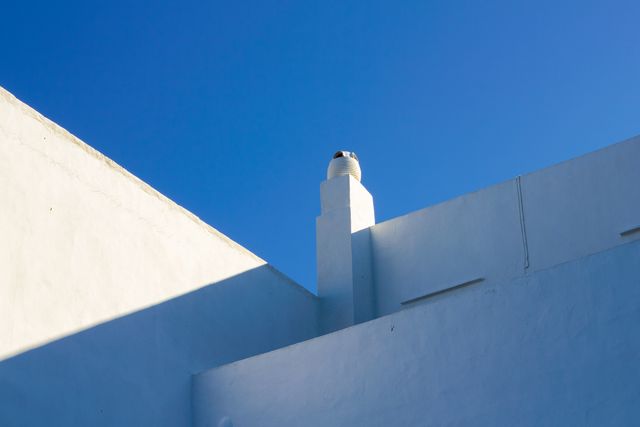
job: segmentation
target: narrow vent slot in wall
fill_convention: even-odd
[[[421,301],[456,290],[476,284],[485,280],[481,277],[472,280],[466,281],[450,287],[433,292],[417,297],[401,302],[401,305],[404,306],[415,303]]]
[[[636,227],[631,228],[624,231],[620,232],[620,236],[623,237],[625,237],[633,234],[640,233],[640,226],[636,226]]]

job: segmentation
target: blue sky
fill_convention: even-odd
[[[41,2],[2,4],[0,84],[8,90],[222,232],[265,259],[308,288],[315,290],[315,218],[319,212],[319,187],[332,154],[339,149],[357,151],[363,171],[363,182],[374,197],[379,222],[640,134],[640,2],[543,1],[527,2],[450,1],[388,2],[369,1],[275,2]]]

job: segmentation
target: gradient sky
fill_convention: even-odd
[[[443,1],[324,1],[318,2],[192,2],[11,2],[2,5],[0,85],[92,146],[311,290],[315,290],[315,218],[319,213],[319,187],[332,154],[339,149],[357,151],[363,171],[363,183],[374,196],[378,221],[389,219],[640,134],[640,2],[538,1],[533,2]]]

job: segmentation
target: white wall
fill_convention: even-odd
[[[113,318],[157,303],[265,264],[262,260],[207,225],[65,131],[2,90],[0,96],[0,233],[0,311],[3,320],[0,324],[0,358]]]
[[[375,217],[372,197],[360,182],[350,175],[332,177],[321,184],[321,214],[316,221],[317,284],[318,294],[321,301],[321,327],[324,334],[373,318],[374,308],[372,301],[372,275],[370,249],[370,244],[367,233],[361,233],[359,238],[352,237],[352,233],[365,229],[375,224]]]
[[[317,334],[316,298],[245,249],[195,217],[0,88],[0,320],[0,425],[141,425],[184,425],[190,423],[190,375],[196,371],[310,338]]]
[[[197,372],[299,342],[317,335],[315,299],[265,265],[170,300],[88,329],[0,362],[0,426],[186,426],[191,425],[191,375]]]
[[[640,226],[640,136],[527,175],[522,176],[522,191],[526,229],[531,269],[541,269],[640,238],[640,232],[621,237],[620,232]]]
[[[518,210],[516,186],[511,182],[508,182],[473,193],[400,217],[378,224],[371,228],[374,276],[378,310],[378,315],[390,314],[401,308],[400,303],[476,279],[493,280],[515,277],[522,272],[524,259]]]
[[[400,312],[263,355],[225,365],[198,375],[194,381],[195,426],[373,426],[622,426],[640,425],[638,398],[640,343],[638,339],[640,288],[640,242],[637,241],[509,281],[486,282],[428,299]],[[226,417],[234,424],[217,424]]]
[[[393,313],[403,307],[402,303],[481,278],[488,282],[516,277],[638,239],[640,232],[622,236],[621,232],[640,225],[640,138],[635,138],[566,162],[378,224],[370,228],[378,316]]]
[[[241,425],[415,425],[431,420],[504,424],[515,418],[527,426],[565,420],[567,424],[615,425],[638,419],[629,400],[637,396],[625,384],[639,382],[630,368],[640,352],[627,325],[638,324],[638,233],[619,234],[639,225],[640,139],[634,139],[592,154],[358,231],[348,248],[370,247],[377,314],[388,316],[299,345],[216,369],[198,378],[196,400],[199,422],[215,422],[229,414]],[[0,89],[0,415],[0,425],[188,425],[191,421],[191,374],[311,338],[319,333],[317,299],[256,257]],[[368,317],[354,300],[349,318]],[[371,294],[351,285],[352,297],[370,299]],[[357,248],[352,262],[369,265]],[[477,279],[484,281],[453,291],[452,287]]]
[[[639,343],[635,338],[640,320],[640,268],[640,232],[624,233],[640,226],[640,137],[374,226],[353,234],[353,241],[370,237],[377,313],[380,318],[277,351],[229,364],[196,376],[194,383],[195,425],[217,425],[222,420],[230,420],[234,426],[417,425],[637,425],[640,421],[637,399]]]

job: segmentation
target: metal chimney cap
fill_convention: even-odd
[[[354,152],[344,151],[337,151],[333,156],[333,157],[329,164],[327,172],[327,180],[337,176],[352,175],[357,181],[361,181],[361,171],[358,158]]]

